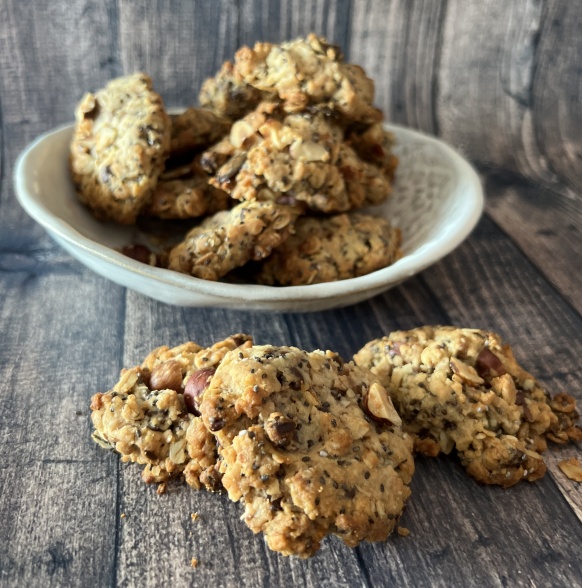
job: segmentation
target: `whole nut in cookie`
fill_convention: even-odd
[[[385,389],[377,383],[373,383],[364,399],[364,407],[367,413],[374,419],[380,422],[386,422],[393,425],[402,426],[402,421],[394,407]]]
[[[180,362],[171,359],[170,361],[166,361],[154,368],[151,374],[149,383],[152,390],[161,390],[170,389],[180,393],[182,387],[182,368]]]
[[[201,397],[215,371],[215,368],[205,368],[198,370],[191,375],[186,383],[184,390],[184,401],[189,412],[196,415],[199,415],[198,407],[200,403]]]

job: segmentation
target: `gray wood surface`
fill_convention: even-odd
[[[580,455],[580,447],[554,448],[547,458],[549,472],[543,480],[506,490],[479,486],[466,476],[455,458],[418,459],[412,497],[402,522],[412,534],[348,550],[338,539],[326,540],[320,553],[308,562],[277,556],[238,519],[242,510],[225,498],[174,484],[163,497],[141,482],[139,468],[120,463],[116,455],[102,450],[90,440],[89,399],[93,393],[111,387],[121,366],[135,364],[154,346],[193,340],[205,345],[238,331],[251,333],[259,343],[290,344],[308,349],[329,347],[348,357],[368,340],[393,330],[440,322],[495,330],[512,343],[519,360],[552,392],[567,391],[582,402],[582,200],[582,109],[581,98],[582,6],[566,0],[488,1],[377,0],[273,1],[263,0],[165,1],[0,0],[0,477],[0,586],[566,586],[582,586],[582,490],[556,469],[559,459]],[[170,307],[127,291],[90,272],[63,252],[17,204],[11,182],[16,155],[38,134],[72,119],[74,106],[84,92],[101,86],[110,78],[139,69],[148,71],[169,106],[194,104],[200,83],[241,45],[259,40],[284,40],[313,31],[325,34],[376,80],[377,102],[389,120],[444,137],[479,167],[488,197],[485,215],[470,238],[448,257],[392,291],[356,306],[314,314],[272,314]],[[199,569],[189,567],[192,556],[201,560]]]

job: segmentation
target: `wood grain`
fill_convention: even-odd
[[[318,556],[305,562],[275,555],[238,520],[242,509],[224,496],[194,491],[175,482],[163,497],[141,482],[139,467],[121,463],[115,453],[101,450],[90,439],[89,400],[92,393],[111,387],[121,367],[135,365],[155,346],[193,340],[205,346],[236,332],[249,332],[258,343],[291,344],[307,349],[332,348],[348,358],[368,341],[391,331],[438,323],[476,326],[497,331],[511,343],[519,360],[552,392],[566,391],[582,402],[582,306],[580,300],[582,151],[579,60],[582,7],[563,0],[477,1],[333,0],[223,0],[212,2],[113,0],[98,4],[84,0],[39,0],[32,5],[6,0],[0,3],[0,410],[0,528],[0,586],[355,586],[581,586],[582,490],[557,469],[559,460],[581,454],[581,446],[552,447],[546,458],[550,471],[543,480],[506,490],[478,485],[466,476],[456,458],[418,459],[412,498],[401,522],[412,534],[348,550],[337,538],[326,539]],[[38,134],[70,120],[79,97],[119,74],[147,70],[169,107],[196,103],[199,85],[243,44],[287,39],[315,31],[342,45],[348,58],[364,66],[376,82],[377,102],[390,120],[445,137],[481,167],[488,197],[486,214],[470,238],[451,255],[399,287],[360,305],[313,314],[270,314],[167,306],[121,288],[79,266],[15,202],[11,176],[16,155]],[[199,568],[190,567],[191,557],[199,558]]]

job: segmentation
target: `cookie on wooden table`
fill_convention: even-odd
[[[215,466],[217,457],[215,440],[205,427],[197,409],[198,396],[228,351],[252,345],[248,335],[236,334],[205,349],[190,341],[175,348],[161,347],[151,352],[140,366],[123,370],[118,382],[110,392],[94,394],[91,404],[94,440],[105,448],[112,448],[122,455],[122,460],[145,465],[142,476],[146,483],[164,482],[171,477],[183,474],[188,484],[197,489],[203,486],[210,490],[220,490],[220,475]]]
[[[322,283],[362,276],[389,265],[401,257],[400,245],[401,241],[401,231],[397,228],[393,228],[385,218],[355,213],[350,215],[344,214],[327,217],[302,217],[296,222],[294,235],[273,251],[272,255],[264,261],[257,275],[257,281],[262,284],[286,286]]]
[[[205,219],[201,224],[189,231],[184,240],[172,249],[169,254],[168,268],[200,278],[215,281],[234,269],[244,265],[248,262],[261,260],[268,256],[272,250],[286,240],[292,232],[296,220],[303,208],[299,206],[289,206],[272,202],[244,202],[227,211],[223,211]]]
[[[396,331],[386,337],[370,342],[353,357],[357,364],[371,369],[390,393],[403,422],[403,429],[414,436],[416,451],[433,457],[441,452],[448,453],[455,449],[468,473],[480,482],[508,487],[522,480],[534,481],[544,475],[546,468],[541,453],[547,449],[547,439],[560,443],[573,439],[582,440],[582,431],[574,426],[578,416],[574,399],[562,393],[552,399],[534,378],[517,363],[510,347],[504,344],[499,336],[487,331],[446,326],[427,326],[407,331]]]
[[[414,470],[411,439],[401,431],[398,416],[379,380],[366,369],[343,362],[337,354],[327,351],[306,352],[293,347],[255,346],[233,351],[224,357],[204,394],[200,407],[206,427],[215,434],[219,443],[219,467],[224,487],[233,501],[241,501],[246,509],[243,519],[254,533],[263,532],[270,548],[286,555],[309,557],[318,550],[322,537],[336,533],[348,546],[355,546],[361,541],[383,541],[394,528],[410,494],[409,485]]]
[[[170,146],[171,124],[160,96],[152,90],[152,80],[145,74],[140,73],[113,80],[94,94],[86,94],[76,110],[76,123],[70,153],[70,161],[73,180],[80,199],[90,208],[96,218],[124,224],[134,223],[138,215],[148,203],[162,171]]]

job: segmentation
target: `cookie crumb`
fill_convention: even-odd
[[[192,521],[196,521],[198,520],[200,516],[198,512],[193,512],[195,513],[191,513],[191,517]]]
[[[582,482],[582,466],[577,458],[569,458],[571,459],[564,460],[558,463],[558,466],[565,475],[571,480],[578,482]]]
[[[159,484],[157,488],[157,493],[158,495],[162,495],[166,493],[167,487],[166,483],[164,482],[163,482]]]
[[[405,537],[409,535],[410,534],[410,530],[408,528],[402,527],[398,527],[397,530],[397,532],[400,536]]]
[[[192,558],[191,561],[191,567],[194,568],[198,568],[199,564],[199,560],[196,558]]]

